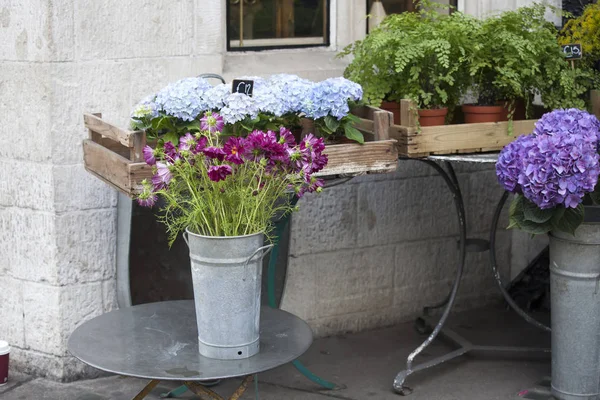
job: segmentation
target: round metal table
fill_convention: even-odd
[[[143,399],[161,381],[181,381],[196,394],[214,399],[224,399],[200,383],[204,381],[235,377],[245,377],[243,383],[229,399],[238,399],[252,380],[254,374],[275,368],[296,359],[308,349],[312,342],[312,331],[306,322],[285,311],[264,307],[261,311],[260,353],[252,357],[239,360],[217,360],[204,357],[199,354],[194,304],[191,300],[153,303],[124,308],[107,313],[86,322],[74,331],[68,341],[69,352],[84,363],[101,370],[121,375],[152,380],[133,400]]]

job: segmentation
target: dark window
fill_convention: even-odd
[[[228,30],[227,46],[228,50],[258,50],[272,48],[323,46],[329,45],[329,0],[227,0],[227,16]]]
[[[394,14],[401,13],[407,11],[415,11],[415,5],[413,0],[381,0],[387,15],[388,14]],[[457,3],[457,0],[436,0],[435,2],[443,4],[448,4],[456,7]],[[371,7],[374,0],[367,0],[367,12],[371,11]]]

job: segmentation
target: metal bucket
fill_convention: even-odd
[[[227,237],[210,237],[195,234],[186,229],[184,236],[190,251],[190,255],[200,354],[210,358],[228,360],[249,358],[259,352],[259,329],[262,263],[263,258],[274,245],[263,246],[263,234],[259,233],[245,236]]]
[[[563,232],[552,232],[550,236],[551,306],[552,328],[552,395],[558,400],[600,400],[600,223],[584,223],[576,231],[574,236]]]

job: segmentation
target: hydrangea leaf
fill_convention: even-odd
[[[345,136],[349,139],[357,142],[361,144],[364,144],[364,138],[361,132],[357,129],[349,125],[345,125]]]
[[[584,208],[581,204],[576,208],[569,208],[565,209],[564,215],[556,224],[555,229],[557,229],[574,235],[576,229],[583,223],[584,217]]]
[[[554,209],[541,209],[533,203],[529,201],[524,199],[522,204],[524,219],[536,223],[544,223],[550,220],[554,213]]]
[[[328,115],[324,117],[324,121],[327,128],[333,133],[334,133],[339,129],[340,125],[340,121],[339,121],[335,118],[329,115]]]

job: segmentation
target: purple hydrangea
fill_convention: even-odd
[[[585,194],[593,191],[600,173],[598,149],[598,137],[600,133],[600,125],[595,117],[590,118],[590,114],[579,110],[557,110],[543,116],[537,123],[534,133],[520,137],[502,150],[496,165],[498,179],[505,189],[514,193],[521,193],[529,200],[542,209],[549,209],[561,205],[568,208],[575,208],[581,203]]]
[[[158,92],[156,96],[156,103],[159,109],[170,115],[185,121],[191,121],[208,108],[206,102],[203,97],[205,93],[212,87],[205,79],[197,77],[183,79],[169,85]]]

